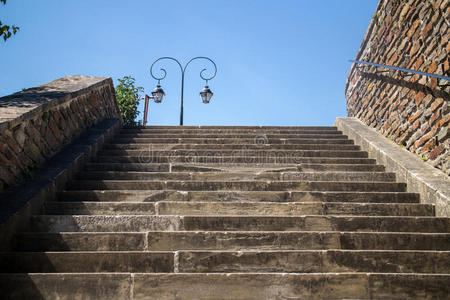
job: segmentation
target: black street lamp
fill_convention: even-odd
[[[177,59],[170,57],[161,57],[154,61],[151,66],[150,71],[151,75],[154,79],[158,81],[157,87],[152,91],[152,95],[150,98],[154,99],[155,103],[161,103],[165,95],[164,91],[160,85],[160,81],[164,79],[167,73],[165,69],[162,68],[160,69],[164,74],[160,77],[155,76],[153,72],[153,67],[158,61],[166,59],[175,61],[179,65],[181,73],[181,98],[180,121],[180,125],[183,125],[183,110],[184,88],[184,78],[186,69],[190,63],[194,60],[199,59],[204,59],[209,61],[213,64],[214,68],[214,74],[210,77],[204,77],[203,72],[207,69],[202,69],[200,72],[200,77],[206,82],[205,87],[201,90],[200,95],[203,103],[208,104],[213,96],[213,92],[209,89],[208,85],[208,81],[212,79],[216,76],[217,70],[216,64],[210,58],[206,57],[196,57],[189,60],[183,68],[181,64]]]
[[[205,85],[205,86],[200,93],[201,98],[203,103],[205,103],[205,104],[209,103],[211,98],[212,98],[213,94],[213,92],[209,89],[208,85]]]
[[[152,98],[154,99],[155,103],[161,103],[165,95],[165,93],[163,89],[161,87],[158,80],[158,84],[157,87],[153,90],[151,94],[152,94]]]

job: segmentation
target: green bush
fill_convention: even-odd
[[[144,91],[143,87],[136,87],[134,78],[130,76],[125,76],[121,79],[118,79],[119,83],[115,88],[116,96],[119,106],[124,124],[126,126],[136,126],[137,124],[135,120],[139,113],[138,106],[140,99],[139,93],[141,93]]]

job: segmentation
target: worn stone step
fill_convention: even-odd
[[[274,216],[231,216],[227,217],[211,216],[183,216],[183,222],[184,228],[190,230],[276,230],[287,230],[346,231],[367,231],[390,232],[396,231],[401,232],[450,232],[450,218],[418,217],[388,216],[282,216],[278,217]]]
[[[414,295],[429,299],[445,299],[450,291],[450,275],[446,274],[439,275],[427,274],[375,274],[371,273],[323,274],[283,274],[275,273],[269,274],[252,273],[248,274],[163,274],[159,275],[145,274],[135,274],[134,279],[134,294],[135,298],[154,297],[160,299],[182,300],[186,299],[209,300],[224,299],[224,295],[229,299],[243,300],[254,299],[359,299],[407,299]]]
[[[63,252],[6,252],[0,253],[0,269],[6,273],[68,273],[91,272],[97,273],[106,272],[173,272],[174,268],[174,256],[173,252],[141,252],[143,251],[103,252],[96,251],[90,252],[71,252],[65,251]]]
[[[240,273],[251,272],[285,272],[308,273],[335,272],[361,272],[404,273],[447,273],[450,269],[450,251],[377,250],[289,250],[267,251],[191,251],[178,251],[178,259],[177,268],[179,273],[221,273],[236,272]]]
[[[140,163],[88,163],[85,167],[85,171],[130,171],[153,172],[171,172],[171,163],[144,163],[146,164]]]
[[[262,173],[285,172],[298,172],[298,167],[294,164],[252,164],[240,163],[218,164],[209,164],[175,163],[170,163],[170,172],[231,172],[254,173]]]
[[[413,232],[446,233],[450,232],[450,218],[423,217],[385,216],[170,216],[138,215],[40,215],[32,217],[30,229],[37,232],[127,232],[192,230],[209,231],[362,231],[385,232]]]
[[[367,182],[373,181],[374,182],[395,182],[396,178],[395,173],[391,172],[364,172],[361,171],[357,172],[280,172],[280,180],[288,180],[311,181],[351,181],[356,182],[360,181]]]
[[[146,232],[62,232],[55,233],[37,232],[25,232],[17,235],[15,239],[14,246],[14,251],[29,251],[33,252],[56,251],[148,251],[147,245],[148,235]]]
[[[268,216],[311,215],[345,215],[390,216],[434,216],[434,206],[421,204],[389,204],[345,203],[294,202],[288,203],[266,202],[179,202],[170,201],[166,202],[157,202],[157,212],[161,215],[262,215]]]
[[[293,165],[301,163],[326,164],[376,164],[376,160],[367,158],[353,158],[331,157],[297,157],[275,156],[194,156],[146,156],[145,154],[142,156],[98,156],[92,160],[93,162],[104,163],[140,163],[144,164],[153,163],[174,163],[216,165],[226,166],[230,164],[237,163],[252,165],[266,164],[289,165]]]
[[[134,232],[157,231],[167,230],[171,231],[184,229],[183,220],[181,216],[127,215],[42,215],[32,216],[30,230],[38,232],[50,232],[54,233],[65,232]]]
[[[218,250],[222,249],[233,250],[279,250],[346,249],[360,250],[364,249],[381,250],[450,250],[450,234],[446,233],[437,234],[431,233],[427,234],[421,233],[384,233],[362,232],[276,232],[272,231],[262,232],[210,232],[206,231],[184,232],[161,232],[148,232],[148,249],[156,251],[185,250]]]
[[[331,249],[376,250],[450,250],[450,233],[407,233],[347,232],[269,231],[232,231],[228,232],[218,231],[177,231],[173,232],[161,231],[152,231],[148,232],[81,232],[43,233],[31,232],[19,234],[16,239],[14,251],[149,251],[208,250],[298,250]]]
[[[24,273],[20,274],[14,273],[0,273],[0,289],[2,292],[2,297],[9,300],[48,299],[68,300],[75,299],[84,299],[88,300],[101,299],[130,300],[131,287],[132,283],[131,273],[121,273],[116,272],[112,273]]]
[[[131,180],[73,180],[69,186],[68,190],[169,190],[192,191],[208,191],[229,190],[252,191],[348,191],[355,191],[406,192],[406,184],[394,182],[355,182],[333,181],[161,181]]]
[[[256,143],[254,138],[118,138],[120,137],[114,138],[113,143],[121,144],[126,143],[132,143],[165,144],[202,144],[206,145],[213,144],[254,144],[258,145],[285,144],[290,144],[294,145],[299,144],[353,144],[353,141],[348,139],[347,136],[339,135],[330,135],[328,136],[318,136],[303,138],[270,138],[260,143]]]
[[[390,182],[395,182],[395,173],[379,172],[161,172],[107,171],[90,171],[86,172],[80,172],[76,177],[84,180],[177,180],[184,181],[188,180],[205,181],[215,181],[219,180],[236,181],[263,180],[281,180],[320,181],[356,181],[371,182],[369,181],[379,182],[383,181]]]
[[[93,190],[85,191],[81,190],[79,191],[63,191],[57,194],[60,201],[104,201],[109,202],[113,201],[128,202],[182,201],[203,202],[207,201],[220,202],[326,202],[393,203],[420,203],[420,195],[415,193],[391,192],[340,192],[318,191],[212,191],[183,191],[167,190],[163,191],[159,190]]]
[[[88,163],[85,168],[86,171],[129,171],[152,172],[228,172],[232,171],[249,172],[276,172],[297,171],[298,167],[294,164],[284,164],[281,166],[278,164],[262,164],[258,165],[238,164],[214,165],[202,164],[180,163]]]
[[[32,273],[28,274],[0,274],[0,288],[7,299],[115,299],[119,300],[142,299],[175,300],[223,300],[225,295],[230,299],[240,300],[259,299],[407,299],[415,298],[428,299],[446,299],[450,293],[450,274],[378,273],[242,273],[133,273],[93,273],[39,274]]]
[[[119,300],[140,299],[177,300],[223,300],[225,295],[230,299],[240,300],[259,299],[408,299],[414,298],[429,299],[446,299],[450,291],[450,274],[376,273],[232,273],[195,273],[118,273],[36,274],[29,274],[0,274],[0,288],[7,299],[115,299]]]
[[[171,251],[163,252],[122,251],[106,252],[102,251],[84,252],[6,252],[0,253],[0,265],[3,272],[8,273],[57,273],[100,272],[160,272],[201,273],[218,272],[222,273],[233,272],[243,273],[248,272],[294,272],[303,273],[348,272],[379,272],[402,273],[447,273],[450,268],[450,251],[380,250],[321,250],[233,251],[216,250],[204,251],[185,250],[175,253]]]
[[[354,151],[350,150],[270,150],[266,149],[252,150],[220,149],[198,149],[194,151],[186,149],[184,150],[154,150],[149,147],[148,149],[134,150],[102,150],[98,152],[98,155],[103,156],[130,156],[146,158],[150,160],[154,157],[169,156],[190,156],[188,157],[197,156],[202,157],[204,156],[209,157],[214,156],[218,157],[227,156],[271,157],[339,157],[362,158],[367,158],[368,156],[367,152],[358,150]]]
[[[145,129],[139,128],[133,129],[129,128],[125,128],[120,131],[121,134],[131,134],[135,133],[154,134],[215,134],[219,136],[222,134],[257,134],[261,135],[268,134],[342,134],[342,131],[337,130],[337,128],[331,129],[304,129],[300,128],[294,129],[285,129],[281,128],[275,129],[227,129],[183,129]]]
[[[46,214],[83,215],[156,215],[160,213],[157,210],[157,202],[46,202],[42,208],[42,213]]]
[[[258,172],[275,172],[300,171],[304,172],[327,171],[381,172],[385,172],[385,167],[381,165],[367,164],[303,164],[297,165],[293,164],[289,165],[267,164],[254,166],[246,164],[211,165],[185,163],[187,164],[179,163],[88,163],[84,169],[88,171],[130,171],[153,172],[226,172],[235,171]]]
[[[382,165],[355,164],[312,164],[302,163],[297,166],[297,169],[302,172],[318,172],[333,171],[356,172],[384,172],[386,168]]]
[[[259,133],[223,133],[219,134],[201,133],[195,132],[197,133],[177,133],[173,134],[167,133],[120,133],[115,136],[115,139],[141,138],[164,139],[236,139],[253,139],[254,144],[266,144],[269,140],[274,139],[344,139],[349,138],[342,134],[338,134],[334,133],[330,134],[324,133],[266,133],[263,134]]]
[[[236,150],[260,150],[264,149],[269,150],[349,150],[351,151],[360,150],[360,146],[352,144],[335,144],[331,143],[327,144],[274,144],[254,144],[256,143],[248,144],[243,143],[241,144],[208,144],[208,149],[215,150],[229,149]],[[111,143],[105,145],[103,149],[106,150],[153,150],[155,151],[160,150],[201,150],[205,148],[205,144],[162,144],[128,143]]]
[[[387,204],[349,203],[291,202],[287,203],[273,202],[188,202],[163,201],[159,202],[49,202],[44,205],[43,210],[43,214],[71,214],[75,215],[94,214],[98,215],[102,214],[107,215],[171,215],[262,215],[266,216],[313,215],[344,215],[399,216],[435,216],[434,206],[429,204]]]
[[[212,129],[233,130],[241,130],[239,129],[245,130],[252,129],[265,130],[263,131],[274,129],[278,129],[285,130],[289,129],[298,130],[337,130],[337,126],[214,126],[207,125],[205,126],[191,126],[187,125],[181,126],[173,125],[175,126],[169,125],[156,125],[152,126],[145,126],[137,128],[132,129],[178,129],[176,130],[183,129],[187,129],[208,130]]]

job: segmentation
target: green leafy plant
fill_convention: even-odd
[[[140,100],[139,94],[144,91],[143,87],[136,87],[134,78],[130,76],[125,76],[121,79],[118,79],[119,83],[115,88],[116,96],[122,116],[123,121],[125,126],[136,126],[137,124],[135,120],[139,113],[138,109],[138,105]]]
[[[20,28],[16,26],[13,25],[11,26],[3,24],[0,20],[0,37],[3,37],[4,41],[5,41],[12,36],[13,33],[15,35]],[[6,0],[0,0],[0,3],[3,3],[5,6],[6,4]]]

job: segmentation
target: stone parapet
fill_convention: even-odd
[[[114,87],[111,78],[84,76],[68,76],[37,87],[31,88],[24,91],[0,98],[0,190],[13,186],[27,178],[33,178],[37,170],[49,159],[74,140],[90,127],[106,119],[120,118],[120,113],[115,97]]]
[[[383,164],[388,172],[395,172],[398,181],[407,183],[407,188],[409,192],[420,193],[421,203],[434,204],[436,209],[436,216],[450,217],[450,179],[440,171],[432,167],[404,149],[401,148],[381,135],[376,131],[355,118],[337,118],[335,122],[335,126],[351,139],[354,140],[355,144],[360,146],[362,150],[367,151],[370,158],[376,159],[378,164]]]
[[[448,103],[450,99],[450,86],[449,81],[376,67],[353,64],[347,80],[345,92],[349,117],[356,117],[383,135],[449,175],[450,171],[450,156],[449,131],[450,109]],[[371,22],[355,59],[375,63],[409,69],[446,76],[450,76],[450,65],[449,61],[450,45],[449,41],[450,33],[450,1],[446,0],[425,1],[421,0],[398,0],[394,1],[380,0]]]
[[[121,127],[121,120],[116,118],[104,120],[86,130],[82,135],[73,142],[44,163],[33,179],[29,179],[19,185],[0,193],[0,250],[8,249],[11,245],[11,240],[15,233],[28,229],[31,216],[40,212],[43,204],[56,199],[57,193],[61,191],[65,188],[69,181],[73,179],[97,153],[103,146],[104,144],[109,142],[119,131]]]

